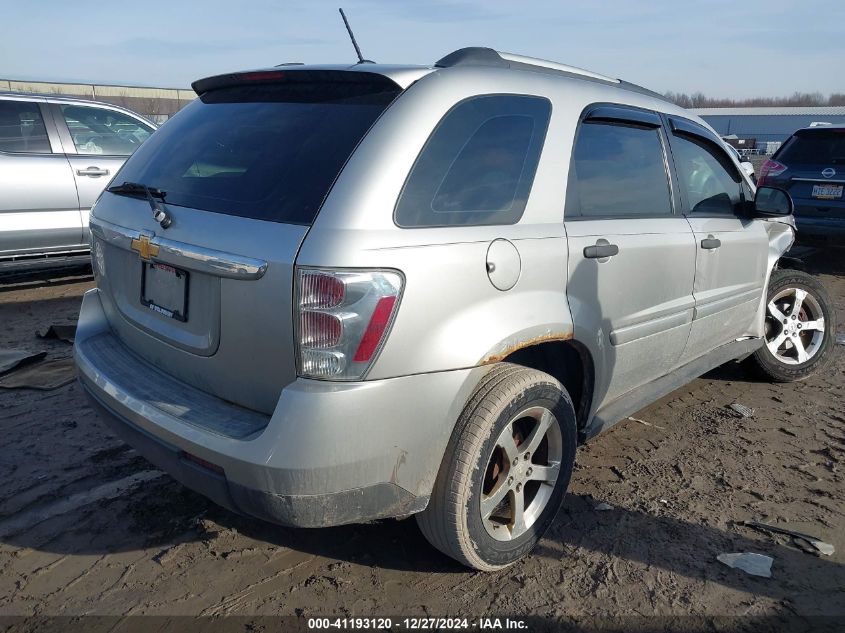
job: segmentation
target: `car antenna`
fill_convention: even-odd
[[[342,8],[338,8],[341,15],[347,31],[349,35],[358,57],[358,63],[374,63],[373,61],[369,60],[363,58],[362,54],[352,30],[345,14]]]

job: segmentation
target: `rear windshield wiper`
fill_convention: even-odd
[[[167,193],[156,188],[147,186],[141,183],[129,182],[124,182],[123,184],[110,186],[107,190],[111,193],[122,195],[134,195],[144,197],[151,196],[163,200]]]
[[[145,197],[148,201],[152,211],[155,220],[165,229],[171,225],[172,221],[164,205],[158,202],[158,200],[164,201],[167,192],[165,192],[153,187],[149,187],[141,183],[125,182],[121,184],[109,187],[107,191],[120,195],[129,195]]]

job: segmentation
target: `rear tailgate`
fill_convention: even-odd
[[[783,175],[789,177],[786,186],[795,203],[795,216],[845,219],[845,129],[818,127],[798,131],[776,156],[776,160],[788,166],[788,172]]]
[[[94,265],[110,325],[124,346],[175,379],[247,408],[271,414],[282,388],[296,378],[292,315],[293,272],[297,251],[331,186],[357,144],[400,90],[391,80],[362,73],[306,73],[286,72],[263,78],[232,75],[201,90],[201,96],[160,129],[130,159],[111,184],[137,183],[164,193],[162,206],[173,221],[165,230],[154,218],[150,203],[144,195],[106,192],[97,203],[91,217]]]

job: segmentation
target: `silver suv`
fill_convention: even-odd
[[[90,208],[105,186],[127,158],[155,129],[154,125],[133,112],[108,104],[84,100],[23,94],[0,93],[0,273],[16,267],[30,269],[46,263],[50,265],[75,258],[88,262],[88,217]]]
[[[641,87],[558,64],[473,47],[454,52],[432,66],[291,66],[210,77],[193,84],[199,97],[134,153],[93,210],[91,221],[96,288],[84,296],[75,348],[82,383],[114,432],[175,478],[229,509],[284,525],[314,527],[414,515],[433,546],[474,569],[504,568],[531,550],[554,519],[570,479],[577,445],[701,373],[731,360],[745,358],[774,380],[799,379],[825,366],[833,346],[833,314],[822,286],[801,272],[773,271],[794,238],[790,197],[776,188],[756,191],[717,135],[697,118]]]

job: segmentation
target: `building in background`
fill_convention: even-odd
[[[718,133],[743,154],[771,155],[795,130],[815,124],[832,123],[845,123],[845,107],[836,107],[782,107],[704,108],[690,110],[695,114],[702,117]]]
[[[138,113],[159,124],[165,121],[197,96],[191,89],[179,89],[88,84],[40,82],[0,79],[0,91],[74,97],[105,102],[124,107]]]

